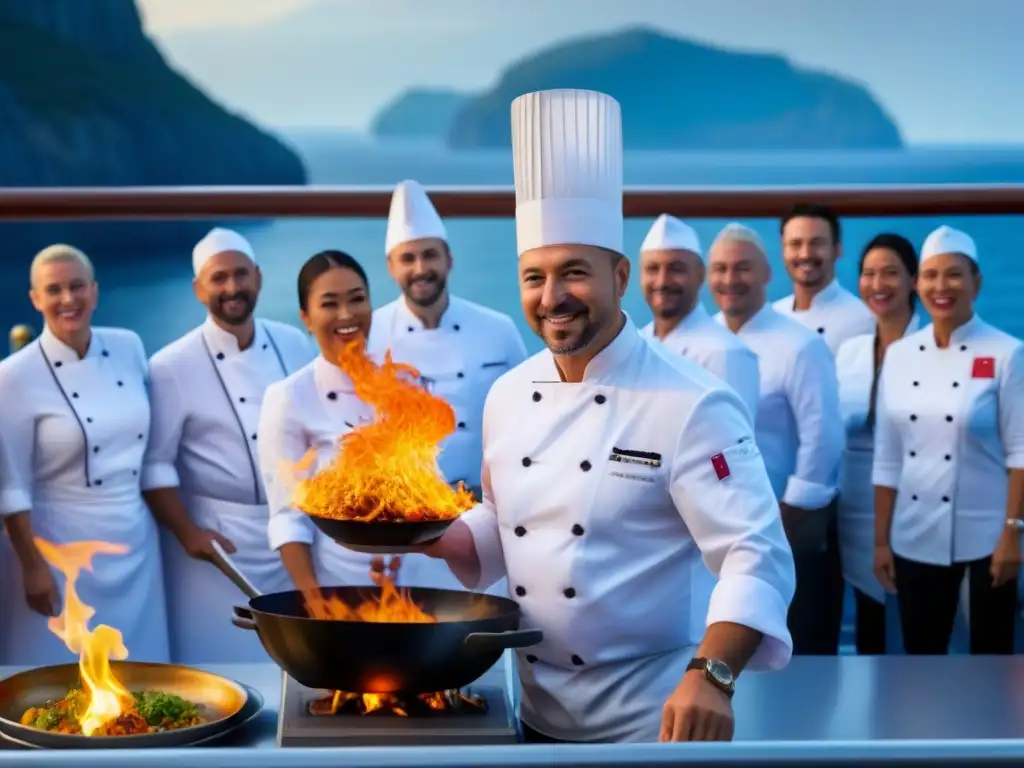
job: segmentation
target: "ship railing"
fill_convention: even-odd
[[[0,221],[80,220],[109,221],[194,219],[379,218],[388,216],[392,186],[211,187],[149,187],[122,187],[0,188]],[[653,218],[665,212],[683,218],[775,218],[795,203],[811,201],[832,207],[841,217],[890,217],[1024,214],[1024,184],[950,184],[886,185],[794,186],[630,187],[625,190],[623,207],[626,217]],[[515,215],[515,193],[510,187],[429,187],[427,191],[442,218],[509,218]],[[22,325],[10,329],[10,345],[13,350],[30,342],[34,334],[30,327]]]

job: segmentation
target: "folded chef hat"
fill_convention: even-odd
[[[385,252],[389,253],[396,247],[404,243],[427,238],[436,238],[447,241],[447,233],[443,223],[422,185],[415,181],[408,180],[399,183],[394,190],[390,206],[386,235]]]
[[[694,229],[684,222],[667,214],[662,214],[653,224],[641,246],[640,252],[659,250],[685,250],[703,256],[698,235]]]
[[[221,228],[214,228],[195,245],[192,255],[194,274],[198,275],[207,261],[218,254],[231,251],[242,253],[248,257],[255,266],[256,260],[252,246],[246,238],[232,230]]]
[[[966,233],[946,225],[942,225],[929,234],[925,240],[921,250],[920,260],[922,264],[930,258],[944,254],[961,254],[977,264],[978,262],[977,249],[973,238]]]
[[[572,244],[589,245],[623,253],[623,158],[621,110],[617,100],[602,93],[584,90],[551,90],[525,94],[515,99],[511,107],[513,155],[516,198],[516,229],[519,255],[536,247]]]

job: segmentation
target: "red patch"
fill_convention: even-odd
[[[711,463],[719,480],[723,480],[730,476],[730,468],[724,455],[720,453],[712,456],[711,459]]]
[[[992,357],[979,357],[973,359],[972,378],[979,379],[990,379],[995,377],[995,359]]]

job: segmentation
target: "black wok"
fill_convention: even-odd
[[[129,691],[152,690],[175,694],[196,703],[207,722],[193,727],[152,733],[120,736],[90,736],[49,732],[21,724],[20,719],[26,710],[64,697],[71,688],[78,686],[80,677],[78,662],[33,669],[16,674],[0,682],[0,733],[22,744],[45,748],[91,749],[171,747],[185,746],[210,739],[232,730],[238,723],[251,696],[244,687],[233,681],[201,670],[177,665],[111,661],[111,668],[116,677]]]
[[[319,530],[341,545],[359,551],[387,551],[389,547],[396,551],[400,551],[430,542],[440,537],[456,518],[443,520],[381,522],[328,518],[309,514],[310,519]]]
[[[461,688],[475,681],[496,663],[506,649],[532,646],[544,640],[541,630],[519,628],[521,616],[519,606],[511,599],[454,590],[414,588],[408,590],[412,600],[439,621],[435,623],[392,623],[310,619],[300,590],[260,595],[218,547],[213,561],[251,598],[247,608],[235,607],[234,625],[257,632],[264,649],[287,674],[308,688],[364,693],[423,693]],[[380,595],[379,587],[329,587],[321,589],[325,597],[337,597],[353,607]]]

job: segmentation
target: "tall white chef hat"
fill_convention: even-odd
[[[948,226],[942,225],[930,233],[925,240],[921,250],[920,260],[922,264],[930,258],[944,254],[960,254],[966,257],[976,264],[978,263],[977,249],[973,238],[964,232]]]
[[[256,265],[256,260],[252,246],[246,238],[232,230],[221,228],[214,228],[195,245],[192,255],[194,274],[198,275],[207,261],[218,254],[231,251],[244,254]]]
[[[399,245],[416,240],[428,238],[436,238],[447,241],[446,228],[422,185],[415,181],[407,180],[399,183],[394,190],[390,206],[386,235],[385,252],[389,253]]]
[[[640,252],[659,250],[685,250],[702,256],[702,252],[699,238],[695,230],[683,221],[667,214],[663,214],[655,221],[641,245]]]
[[[584,90],[551,90],[525,94],[515,99],[511,107],[513,153],[516,201],[516,229],[519,255],[536,247],[570,244],[591,245],[623,254],[623,157],[621,111],[618,101],[605,94]]]

